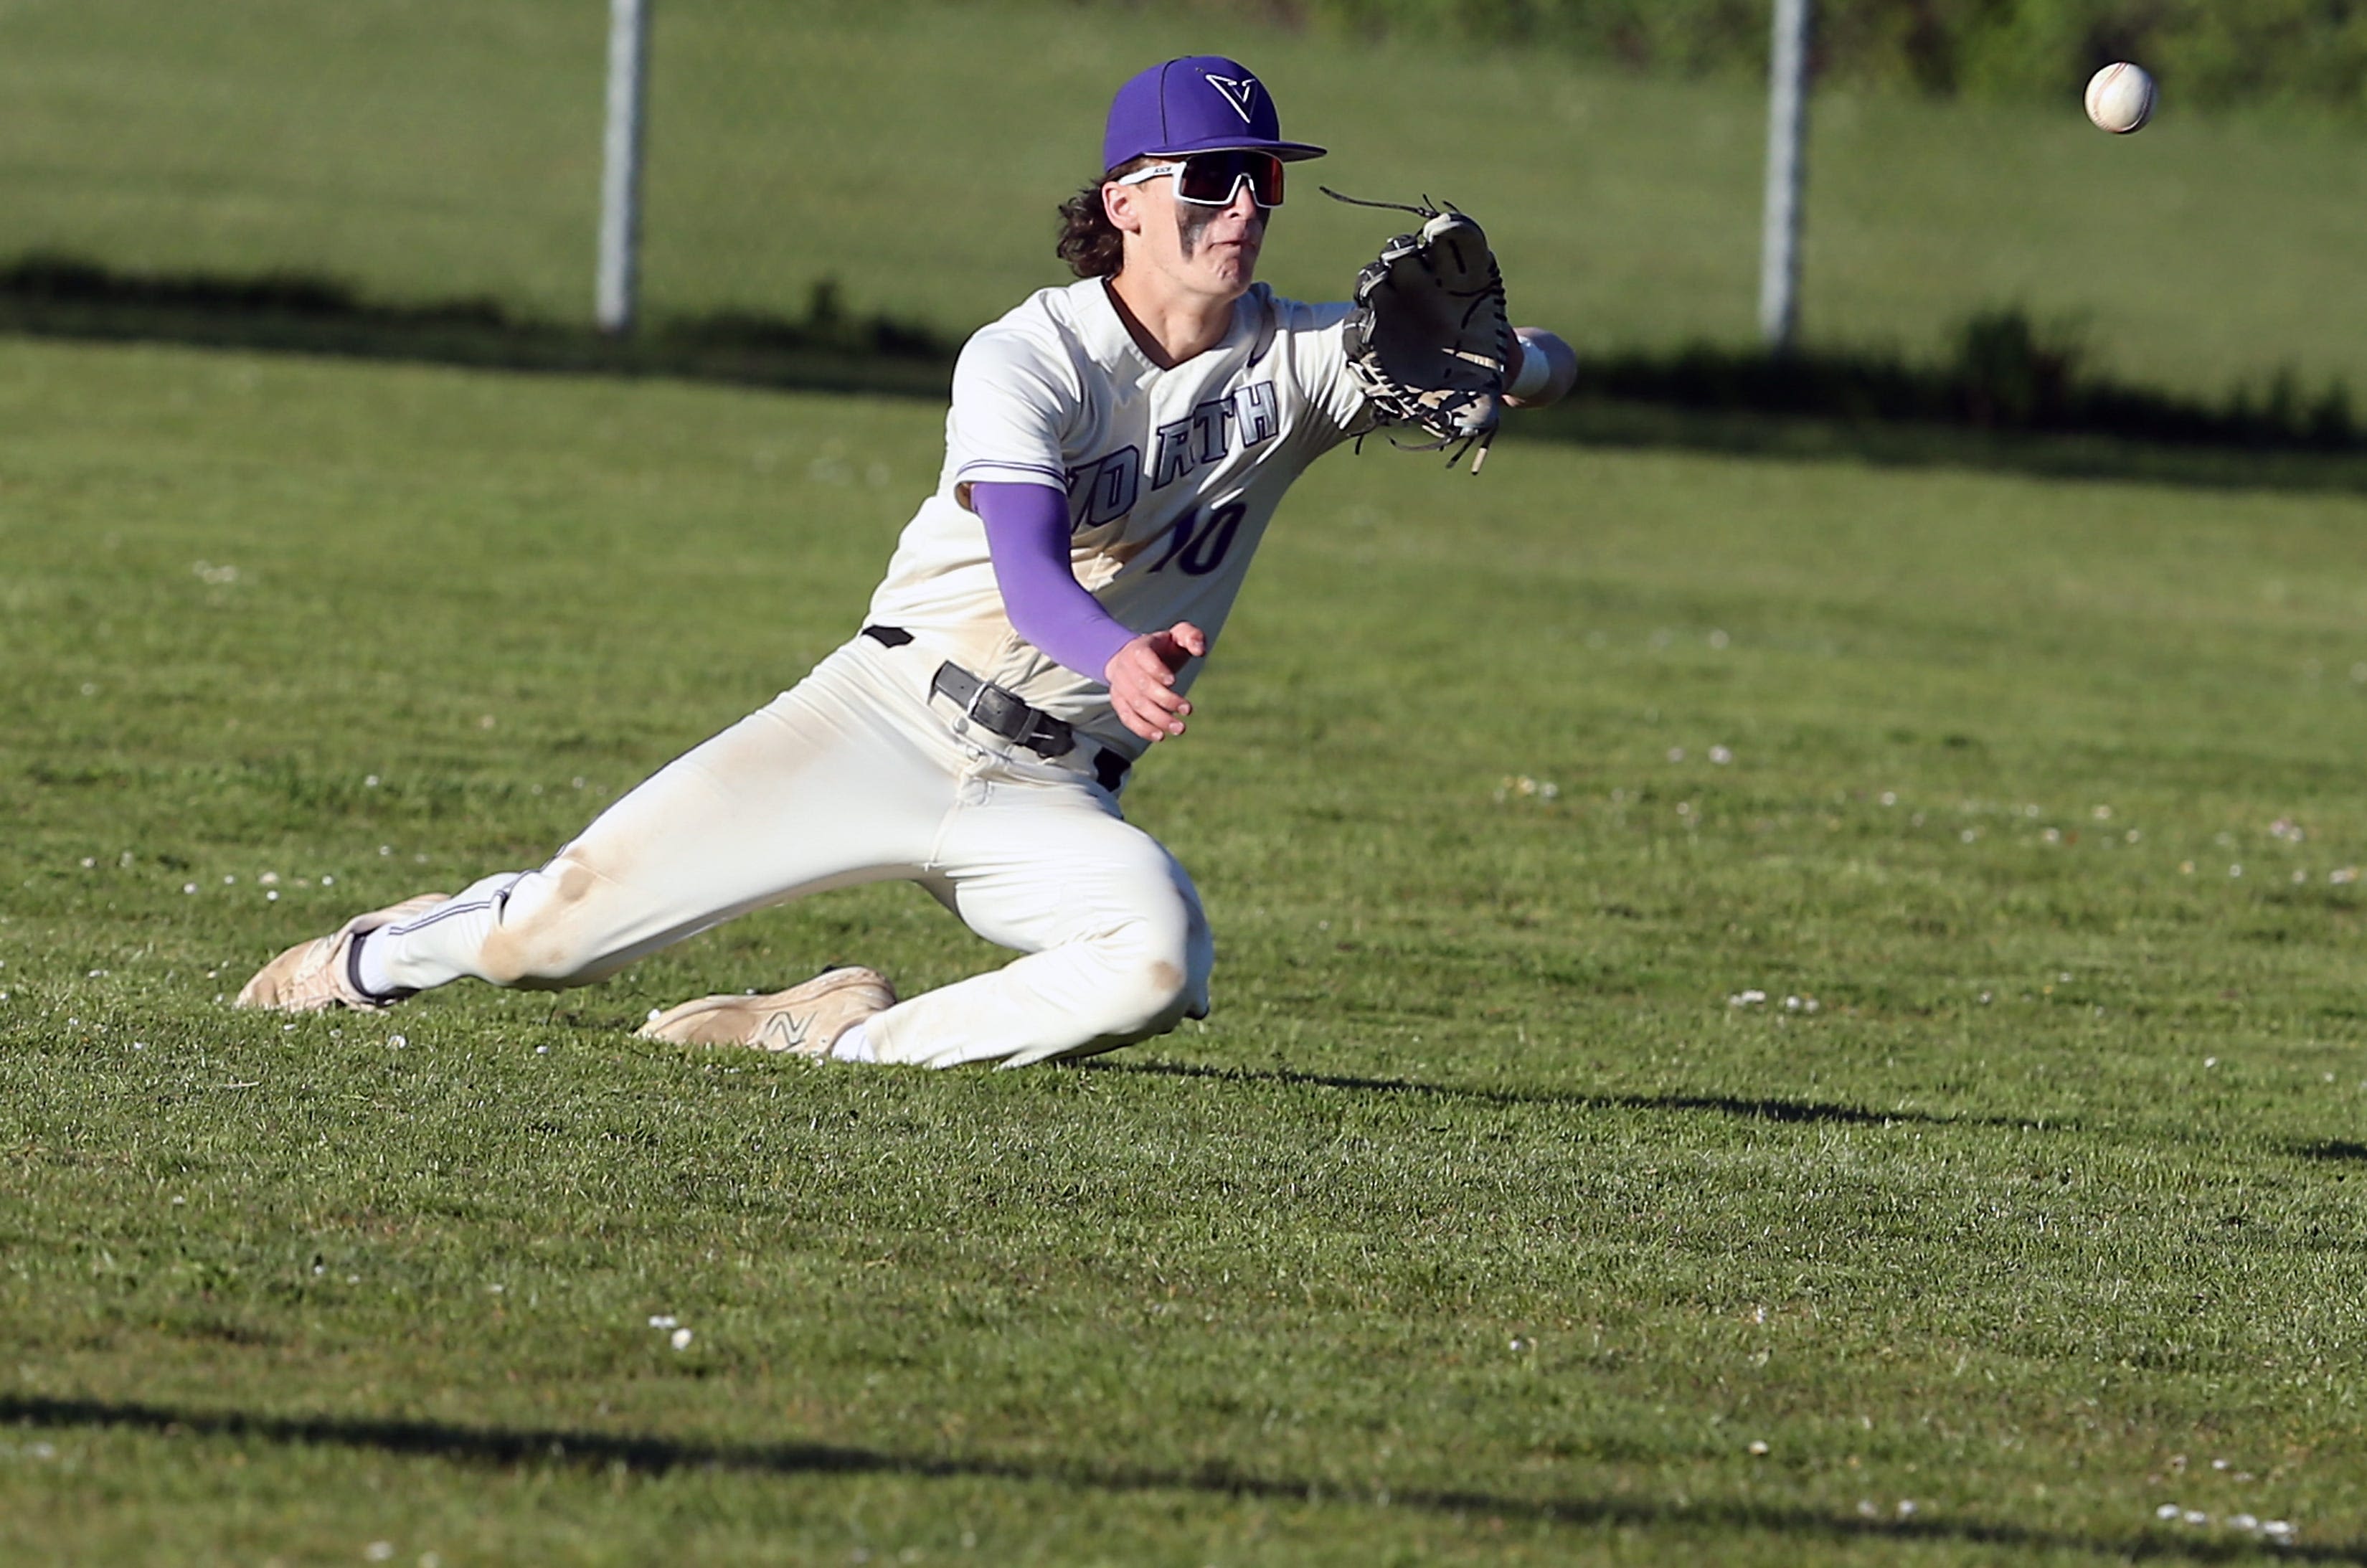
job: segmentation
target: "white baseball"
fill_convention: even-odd
[[[1514,329],[1523,347],[1523,368],[1520,375],[1506,390],[1506,397],[1514,407],[1535,407],[1551,403],[1569,392],[1576,381],[1579,369],[1574,348],[1557,335],[1541,328],[1522,327]]]
[[[2153,78],[2140,66],[2127,62],[2114,62],[2097,72],[2088,84],[2085,96],[2086,112],[2092,122],[2102,130],[2119,134],[2133,132],[2146,125],[2154,108],[2156,95]]]

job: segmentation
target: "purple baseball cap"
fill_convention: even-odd
[[[1177,58],[1138,74],[1120,87],[1112,103],[1105,130],[1104,169],[1113,169],[1138,157],[1234,149],[1263,149],[1287,162],[1324,156],[1325,148],[1280,140],[1278,114],[1264,85],[1239,62],[1219,55]]]

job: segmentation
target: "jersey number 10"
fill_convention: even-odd
[[[1209,574],[1220,566],[1233,544],[1246,509],[1242,504],[1235,501],[1216,508],[1203,518],[1196,508],[1183,512],[1172,526],[1166,551],[1149,569],[1151,574],[1160,573],[1172,561],[1185,574],[1196,576]]]

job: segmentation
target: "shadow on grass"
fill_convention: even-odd
[[[2367,1162],[2367,1143],[2345,1140],[2326,1140],[2293,1145],[2292,1152],[2304,1158],[2332,1162],[2357,1163]]]
[[[2320,452],[2295,449],[2140,439],[2078,432],[1968,428],[1940,423],[1860,420],[1804,413],[1695,408],[1581,394],[1548,410],[1515,415],[1505,423],[1506,440],[1545,439],[1613,449],[1686,451],[1748,459],[1857,462],[1883,468],[1948,468],[2016,474],[2037,479],[2152,483],[2185,488],[2367,494],[2367,458],[2355,451]]]
[[[1563,1106],[1576,1108],[1710,1114],[1766,1122],[1857,1125],[1976,1126],[2034,1131],[2076,1131],[2078,1124],[2067,1119],[1936,1114],[1913,1110],[1882,1111],[1828,1102],[1718,1096],[1601,1094],[1534,1089],[1501,1089],[1307,1073],[1285,1069],[1222,1068],[1173,1062],[1093,1062],[1081,1064],[1080,1070],[1292,1085],[1455,1099],[1504,1106]]]
[[[2087,371],[2077,341],[2008,310],[1968,320],[1954,358],[1921,366],[1892,354],[1838,348],[1772,357],[1760,350],[1706,347],[1589,358],[1575,393],[1557,407],[1508,420],[1506,438],[1907,467],[1945,466],[2029,474],[2210,487],[2367,493],[2367,438],[2339,385],[2311,398],[2287,375],[2214,403],[2115,382]],[[558,373],[661,376],[810,391],[946,399],[957,342],[923,324],[847,309],[834,279],[818,281],[801,318],[742,312],[656,320],[633,338],[606,337],[589,325],[519,317],[488,298],[402,303],[368,300],[343,281],[295,273],[247,277],[127,272],[75,256],[31,254],[0,268],[0,334],[92,341],[134,341]]]
[[[364,1417],[293,1416],[87,1400],[0,1395],[0,1424],[106,1429],[349,1449],[477,1465],[570,1468],[651,1475],[694,1468],[785,1477],[865,1474],[1058,1484],[1116,1494],[1179,1493],[1275,1503],[1331,1505],[1586,1527],[1725,1528],[1833,1541],[1962,1542],[2026,1551],[2076,1551],[2120,1558],[2221,1562],[2259,1557],[2264,1547],[2253,1539],[2191,1540],[2148,1534],[2090,1538],[1975,1519],[1848,1517],[1797,1508],[1737,1503],[1661,1504],[1625,1497],[1502,1495],[1455,1488],[1347,1492],[1308,1481],[1253,1474],[1218,1464],[1176,1473],[1111,1466],[901,1455],[847,1446],[804,1443],[733,1443],[575,1429],[522,1429]],[[2275,1551],[2281,1560],[2367,1564],[2367,1546],[2295,1544]]]
[[[611,337],[586,324],[520,318],[490,298],[396,303],[366,299],[343,281],[294,273],[247,277],[124,272],[72,256],[33,255],[0,269],[0,334],[88,341],[170,343],[192,347],[551,373],[662,376],[782,388],[945,400],[957,346],[915,324],[847,310],[834,278],[816,283],[802,319],[730,312],[666,320],[632,337]]]

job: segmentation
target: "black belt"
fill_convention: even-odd
[[[1078,748],[1078,737],[1072,725],[1029,705],[1014,694],[946,661],[934,671],[931,692],[946,697],[962,709],[966,717],[984,729],[1048,760],[1067,756]],[[1115,794],[1130,767],[1130,760],[1107,747],[1095,747],[1094,774],[1103,787]],[[867,625],[861,633],[891,649],[912,642],[912,634],[897,626]]]

